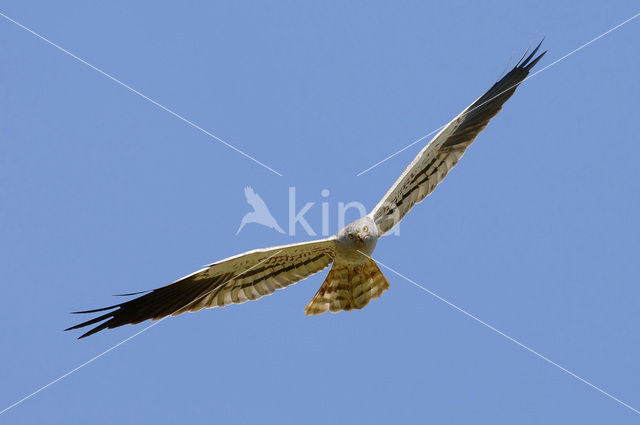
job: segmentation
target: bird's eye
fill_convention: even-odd
[[[354,235],[351,233],[349,233],[348,236],[351,240],[352,239],[354,238]]]
[[[363,229],[364,232],[368,232],[368,227],[366,226],[364,226]]]

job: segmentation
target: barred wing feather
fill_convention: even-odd
[[[413,206],[426,198],[445,177],[450,170],[454,167],[477,136],[488,124],[490,120],[501,110],[502,106],[513,94],[520,83],[528,76],[529,72],[547,51],[535,56],[540,47],[541,42],[529,56],[520,60],[516,66],[471,105],[442,129],[415,158],[370,214],[378,226],[380,235],[389,231],[404,217]]]
[[[256,250],[225,259],[207,266],[166,286],[152,290],[137,298],[123,303],[99,309],[83,311],[75,313],[92,313],[111,310],[105,314],[67,329],[75,329],[102,322],[81,336],[83,338],[104,329],[114,328],[127,324],[135,324],[149,319],[156,320],[170,315],[174,316],[187,312],[194,312],[203,308],[220,307],[236,303],[242,303],[272,294],[276,290],[286,287],[322,270],[332,263],[335,256],[335,241],[331,239],[314,241]]]

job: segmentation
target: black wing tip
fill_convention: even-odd
[[[79,340],[87,337],[102,330],[107,328],[108,327],[107,322],[105,322],[91,329],[83,334],[76,338]],[[74,330],[88,325],[89,324],[80,324],[68,328],[63,330],[66,331]]]
[[[115,308],[120,307],[119,303],[118,305],[114,305],[106,307],[96,309],[80,311],[75,311],[69,313],[71,314],[84,314],[93,313],[110,310]]]
[[[524,69],[527,72],[531,70],[538,62],[549,50],[546,50],[537,56],[535,56],[539,50],[545,38],[544,36],[542,39],[531,53],[527,56],[526,56],[529,50],[528,48],[516,65],[516,68]]]
[[[546,50],[540,54],[535,58],[525,67],[524,68],[527,72],[531,70],[540,60],[548,51],[549,50]]]
[[[111,320],[114,316],[115,311],[111,311],[103,315],[75,325],[63,330],[68,331],[78,329],[106,320],[106,321],[93,328],[79,337],[77,339],[82,339],[100,331],[108,328],[111,323]],[[77,311],[70,312],[70,314],[84,314],[101,312],[120,308],[124,304],[118,304],[96,309]],[[113,296],[128,296],[137,295],[150,292],[149,290],[124,294],[117,294]]]
[[[83,339],[100,331],[107,328],[106,322],[102,324],[94,328],[93,328],[77,338],[78,340]]]
[[[134,298],[136,299],[101,308],[79,311],[69,312],[72,314],[88,314],[92,313],[107,312],[99,316],[70,327],[63,331],[67,331],[79,329],[90,325],[97,324],[97,326],[80,336],[78,339],[84,338],[105,329],[117,327],[129,322],[125,321],[123,322],[120,316],[117,320],[115,317],[121,315],[123,306],[124,306],[139,298]],[[146,290],[144,291],[115,295],[118,296],[129,296],[149,293],[154,291],[152,290]]]
[[[86,332],[77,338],[78,340],[85,338],[109,327],[109,320],[105,321],[107,322],[102,323]],[[104,320],[104,318],[99,319],[101,320],[87,322],[76,325],[63,330],[66,331],[75,330],[89,325],[97,322],[97,321]],[[90,324],[89,322],[94,322]]]
[[[114,316],[115,311],[111,311],[102,315],[70,327],[63,330],[66,331],[75,330],[100,322],[105,321],[87,332],[79,337],[78,339],[84,338],[108,327],[110,323]],[[72,314],[76,314],[91,313],[114,309],[120,307],[120,305],[116,305],[108,307],[97,309],[84,311],[72,312]]]
[[[145,290],[141,291],[128,293],[118,294],[113,294],[113,296],[122,297],[138,295],[148,293],[152,291],[153,290]]]

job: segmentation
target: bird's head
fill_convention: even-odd
[[[366,216],[348,224],[338,233],[337,238],[342,246],[352,251],[360,251],[365,254],[370,255],[375,248],[378,237],[378,229],[374,221],[370,217]]]

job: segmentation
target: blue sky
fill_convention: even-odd
[[[112,304],[114,294],[159,287],[213,261],[251,249],[311,239],[299,228],[295,237],[253,224],[234,235],[245,212],[244,186],[253,186],[282,226],[287,226],[289,187],[295,187],[298,204],[315,202],[306,219],[321,228],[321,201],[329,202],[331,231],[337,231],[337,202],[358,201],[371,209],[424,144],[419,143],[358,178],[361,171],[445,123],[485,91],[529,44],[544,36],[548,52],[538,70],[640,11],[637,2],[500,1],[482,2],[311,2],[245,3],[71,2],[57,3],[6,0],[0,11],[282,173],[274,174],[10,22],[0,17],[0,259],[2,271],[0,410],[144,328],[125,326],[81,341],[61,330],[78,321],[67,312]],[[400,236],[382,239],[373,257],[639,410],[640,334],[637,265],[640,240],[640,187],[638,123],[640,17],[525,82],[438,189],[403,220]],[[259,301],[172,318],[162,322],[0,416],[2,423],[324,423],[638,423],[638,415],[385,269],[392,288],[362,311],[306,318],[302,310],[324,279],[326,271]]]

